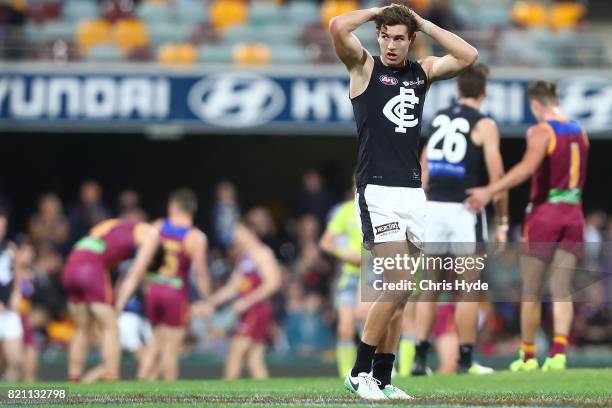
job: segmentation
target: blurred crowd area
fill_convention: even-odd
[[[403,1],[424,17],[442,27],[458,33],[479,49],[481,62],[493,65],[543,67],[607,67],[611,62],[606,54],[605,33],[594,31],[587,20],[588,0],[383,0],[144,0],[0,0],[0,57],[11,60],[96,61],[154,61],[173,65],[216,64],[255,65],[278,64],[338,64],[327,30],[329,20],[336,15],[356,9],[374,7]],[[356,31],[366,48],[377,54],[378,47],[373,23],[369,23]],[[425,36],[420,35],[413,50],[416,59],[432,52],[443,52]]]
[[[337,261],[322,252],[318,244],[328,218],[338,204],[352,197],[352,191],[332,191],[318,171],[309,169],[303,173],[302,184],[281,210],[258,206],[242,208],[240,196],[232,182],[225,181],[216,185],[214,205],[199,210],[207,219],[205,230],[209,238],[209,271],[215,288],[220,287],[228,278],[232,270],[231,250],[232,226],[241,218],[275,253],[282,266],[282,289],[273,296],[274,320],[268,334],[270,350],[278,355],[311,357],[321,360],[334,355],[336,318],[333,295],[339,268]],[[25,226],[11,225],[11,207],[5,196],[3,203],[8,224],[0,221],[0,278],[6,277],[6,267],[20,268],[28,278],[21,289],[24,296],[20,311],[31,327],[28,340],[40,350],[52,352],[65,350],[74,330],[67,312],[66,296],[61,284],[63,262],[73,243],[100,221],[125,214],[145,220],[151,220],[164,216],[160,214],[145,214],[137,191],[127,190],[115,198],[103,196],[103,187],[91,180],[82,183],[79,201],[65,206],[61,198],[52,193],[43,194]],[[519,279],[509,283],[504,302],[483,302],[478,351],[494,358],[516,352],[519,338],[520,274],[509,275],[502,269],[489,272],[496,281],[510,275]],[[589,303],[576,303],[576,317],[571,338],[572,345],[577,347],[590,346],[609,348],[612,343],[612,281],[608,279],[590,283],[588,290]],[[221,308],[210,320],[192,318],[186,351],[212,356],[225,356],[233,323],[229,314]],[[612,253],[604,250],[606,242],[612,241],[612,217],[601,210],[588,213],[585,235],[588,245],[586,267],[612,272]],[[520,241],[519,224],[511,228],[510,241]],[[8,248],[14,253],[12,263],[6,261],[5,252]],[[505,254],[516,265],[519,252]],[[550,327],[550,313],[544,311],[546,325]]]

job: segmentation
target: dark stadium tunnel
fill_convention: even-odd
[[[104,200],[111,209],[115,210],[117,195],[124,189],[130,188],[140,192],[145,209],[152,218],[164,214],[167,195],[174,189],[184,186],[194,188],[201,202],[197,222],[206,229],[216,183],[224,179],[236,183],[242,208],[260,204],[270,206],[283,214],[290,212],[289,206],[293,194],[300,188],[302,172],[311,167],[321,171],[330,187],[339,195],[348,190],[356,156],[356,138],[349,137],[244,135],[240,136],[194,135],[171,141],[155,141],[138,134],[46,134],[9,133],[2,135],[4,156],[0,163],[0,195],[8,202],[11,215],[11,231],[22,230],[36,208],[38,197],[48,191],[56,192],[63,199],[66,209],[77,200],[80,183],[87,179],[99,180],[104,190]],[[593,140],[589,161],[589,173],[584,199],[584,210],[599,209],[612,210],[612,203],[605,175],[611,173],[612,167],[607,154],[612,148],[612,140]],[[530,186],[526,183],[511,192],[511,216],[514,223],[522,220]],[[523,139],[502,139],[502,152],[506,168],[516,163],[522,156],[525,144]]]

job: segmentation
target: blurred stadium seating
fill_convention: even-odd
[[[358,8],[377,6],[391,1],[326,0],[319,2],[304,0],[272,1],[260,0],[175,0],[2,0],[0,15],[0,50],[5,59],[66,59],[66,54],[57,54],[57,42],[65,44],[59,49],[78,49],[68,55],[68,59],[106,61],[125,59],[152,60],[185,64],[204,63],[261,63],[261,58],[232,58],[234,46],[243,43],[247,45],[238,49],[252,49],[254,44],[262,44],[269,49],[270,61],[288,64],[319,63],[338,63],[336,58],[328,58],[330,45],[327,33],[327,22],[335,15]],[[605,34],[592,29],[586,18],[586,9],[583,1],[505,0],[412,0],[407,3],[424,16],[443,26],[459,31],[479,48],[483,62],[508,65],[549,66],[578,66],[586,64],[597,67],[609,66],[610,61],[605,52]],[[496,47],[496,41],[508,34],[526,46],[543,52],[538,59],[518,58],[514,62],[504,47]],[[171,44],[180,45],[182,50],[192,49],[184,43],[192,44],[197,54],[194,59],[191,51],[188,58],[174,58]],[[366,36],[365,47],[372,49],[376,48],[375,35]],[[373,29],[367,25],[360,34]]]

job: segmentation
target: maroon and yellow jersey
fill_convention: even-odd
[[[114,268],[120,263],[134,256],[136,245],[135,230],[138,223],[130,221],[118,219],[111,219],[102,222],[93,227],[87,236],[78,241],[75,245],[73,252],[88,252],[96,254],[101,258],[105,266],[110,270]]]
[[[262,283],[262,279],[258,269],[255,263],[252,258],[247,256],[242,259],[237,266],[241,274],[239,286],[239,294],[241,298],[247,295],[257,288]]]
[[[164,251],[164,264],[159,271],[159,275],[165,282],[174,286],[187,288],[189,280],[189,273],[191,265],[191,257],[187,249],[186,244],[187,237],[192,228],[179,226],[173,224],[167,219],[163,219],[160,229],[160,236]],[[174,281],[175,277],[181,281]]]
[[[578,123],[572,120],[555,119],[547,121],[545,125],[550,129],[550,138],[546,156],[532,177],[530,200],[533,205],[545,203],[562,203],[578,205],[581,203],[582,193],[586,178],[586,174],[589,144],[588,138]]]

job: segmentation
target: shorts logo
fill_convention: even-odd
[[[391,233],[391,232],[400,230],[399,223],[397,222],[392,222],[390,223],[389,223],[378,226],[375,227],[375,234],[378,235]]]
[[[381,75],[379,78],[380,82],[385,85],[393,86],[398,84],[398,80],[397,78],[385,75]]]

